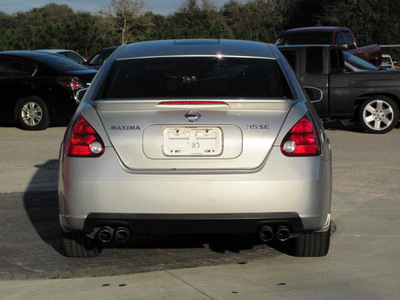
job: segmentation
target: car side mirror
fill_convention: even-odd
[[[341,43],[343,44],[339,44],[339,47],[340,49],[345,51],[349,49],[349,45],[346,43]]]
[[[83,88],[85,89],[81,89],[75,92],[74,98],[77,103],[80,103],[82,100],[87,90],[87,88]]]
[[[304,87],[304,89],[308,96],[311,102],[317,102],[321,101],[323,97],[323,93],[320,89],[312,87]]]

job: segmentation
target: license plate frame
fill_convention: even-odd
[[[162,132],[163,138],[163,152],[165,156],[180,157],[201,157],[220,156],[223,151],[223,133],[221,127],[183,127],[175,126],[173,127],[165,127]]]

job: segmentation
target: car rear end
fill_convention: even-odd
[[[37,58],[47,69],[45,74],[43,74],[40,69],[37,76],[51,78],[53,82],[48,82],[51,86],[49,94],[47,97],[48,101],[49,109],[51,113],[50,117],[53,121],[68,120],[72,117],[80,102],[77,96],[78,91],[89,88],[90,84],[97,72],[81,65],[66,57],[51,53],[46,53]],[[46,74],[52,74],[49,76]]]
[[[71,60],[59,55],[53,53],[37,50],[20,50],[16,51],[5,51],[1,53],[3,73],[2,84],[6,91],[2,107],[3,113],[9,118],[15,120],[19,127],[28,130],[42,130],[48,127],[50,122],[70,120],[78,106],[76,95],[77,91],[88,87],[97,72],[78,64]]]
[[[331,156],[329,142],[313,109],[306,99],[289,66],[276,47],[260,43],[211,40],[188,40],[138,43],[122,47],[116,51],[101,70],[87,93],[66,133],[61,151],[59,185],[60,219],[67,256],[93,256],[98,254],[100,241],[104,243],[114,240],[124,243],[135,233],[254,233],[263,241],[296,239],[296,245],[304,242],[308,233],[325,240],[318,245],[322,249],[303,252],[305,247],[297,246],[299,256],[318,256],[327,254],[329,242],[331,183]]]
[[[74,92],[81,89],[87,88],[90,84],[97,72],[86,67],[70,59],[52,52],[47,52],[43,50],[38,50],[36,51],[32,51],[31,57],[42,65],[42,67],[35,76],[43,77],[51,75],[51,76],[56,78],[57,86],[60,86],[67,90]],[[70,94],[73,96],[76,94],[72,93]]]

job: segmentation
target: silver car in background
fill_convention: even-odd
[[[250,233],[265,243],[274,240],[284,242],[294,256],[323,256],[327,254],[330,241],[332,170],[330,145],[317,115],[286,60],[275,46],[257,42],[226,40],[167,40],[136,43],[119,47],[110,57],[92,82],[66,132],[60,153],[59,196],[60,217],[65,255],[73,257],[91,257],[99,254],[102,244],[114,241],[125,243],[136,234],[177,234],[194,233],[207,234]]]

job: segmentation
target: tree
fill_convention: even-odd
[[[105,45],[111,45],[111,43],[107,43],[107,41],[100,38],[100,34],[98,28],[94,24],[98,21],[98,16],[95,16],[87,12],[77,12],[73,18],[64,24],[63,29],[67,37],[66,44],[65,48],[72,49],[80,53],[85,57],[89,57],[96,52]]]
[[[112,0],[111,5],[99,12],[100,17],[98,24],[99,27],[104,36],[108,34],[114,35],[119,34],[119,43],[123,44],[144,39],[144,33],[152,26],[150,19],[144,12],[145,1],[141,0]]]
[[[240,3],[235,0],[231,0],[222,7],[222,14],[225,18],[228,25],[236,39],[251,40],[267,42],[272,42],[276,37],[276,29],[274,8],[270,1],[262,0],[257,0],[249,1],[244,4]]]
[[[390,0],[336,0],[334,4],[330,4],[329,1],[325,0],[326,11],[320,19],[323,24],[328,25],[349,27],[355,34],[361,44],[369,44],[373,43],[386,44],[398,44],[398,39],[400,35],[400,6],[398,1]]]
[[[216,7],[210,0],[188,0],[172,15],[168,19],[173,25],[175,29],[176,38],[232,38],[233,36],[225,20]]]
[[[392,0],[335,0],[335,4],[325,0],[326,12],[320,18],[322,25],[342,26],[349,27],[356,36],[360,45],[376,44],[399,44],[400,30],[400,6],[398,1]],[[396,59],[400,57],[400,48],[383,48],[381,49]]]
[[[155,14],[148,12],[147,14],[151,21],[153,25],[147,33],[145,39],[148,40],[157,40],[174,39],[179,38],[178,34],[179,30],[175,22],[172,21],[171,16],[166,16]]]
[[[374,43],[383,44],[399,44],[400,28],[400,6],[397,0],[236,0],[229,0],[219,9],[212,0],[185,0],[177,11],[167,16],[144,12],[144,0],[110,0],[110,5],[96,15],[86,12],[76,12],[67,5],[52,3],[31,10],[10,15],[0,11],[0,50],[27,49],[65,48],[77,51],[88,57],[103,47],[144,40],[192,38],[230,38],[268,42],[273,42],[279,33],[291,28],[309,26],[348,26],[355,34],[361,45]],[[400,55],[400,50],[391,50],[397,59]],[[384,48],[385,53],[390,49]]]

